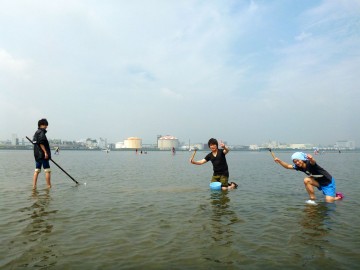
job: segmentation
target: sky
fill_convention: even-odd
[[[103,1],[79,0],[46,1],[0,0],[0,140],[11,139],[13,133],[21,139],[34,134],[39,119],[46,118],[49,122],[47,137],[53,139],[72,140],[106,138],[108,142],[120,142],[129,137],[140,137],[144,143],[155,143],[157,135],[173,135],[182,142],[205,143],[213,137],[233,145],[260,144],[271,140],[286,143],[308,143],[330,145],[339,140],[351,140],[360,146],[360,0],[273,0],[186,0],[182,1],[162,0],[107,0]]]

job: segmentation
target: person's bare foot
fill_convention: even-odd
[[[228,189],[237,189],[238,185],[234,182],[230,182],[229,187],[228,185]]]

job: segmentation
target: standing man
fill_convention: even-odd
[[[51,159],[51,152],[49,144],[46,135],[48,125],[48,121],[46,119],[42,119],[38,121],[38,129],[35,133],[33,137],[34,149],[34,155],[36,167],[33,177],[33,189],[36,189],[38,176],[41,171],[41,167],[45,168],[44,169],[46,182],[48,188],[51,188],[51,172],[50,168],[49,159]]]
[[[229,174],[228,167],[225,155],[229,152],[229,148],[225,144],[221,143],[220,145],[223,149],[218,149],[218,141],[212,137],[208,142],[208,145],[211,151],[204,159],[198,161],[194,161],[194,154],[190,160],[191,163],[197,165],[201,165],[211,161],[213,165],[213,174],[211,182],[221,182],[222,186],[222,190],[236,189],[238,185],[234,182],[228,183]]]

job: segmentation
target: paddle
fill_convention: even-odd
[[[274,159],[276,158],[274,154],[275,153],[273,153],[271,148],[268,148],[269,151]]]
[[[79,184],[79,182],[77,181],[70,175],[59,165],[53,160],[50,158],[51,161],[60,169],[68,176],[77,184]],[[27,139],[34,145],[36,144],[26,136]]]
[[[195,149],[193,154],[191,158],[191,160],[193,160],[195,156],[197,150]]]

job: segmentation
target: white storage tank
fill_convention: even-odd
[[[170,150],[173,148],[177,149],[179,146],[179,141],[176,137],[168,135],[167,136],[163,136],[158,139],[158,148],[161,150]]]
[[[129,137],[128,139],[124,140],[124,147],[126,148],[137,149],[141,149],[142,147],[142,139],[137,137]]]

